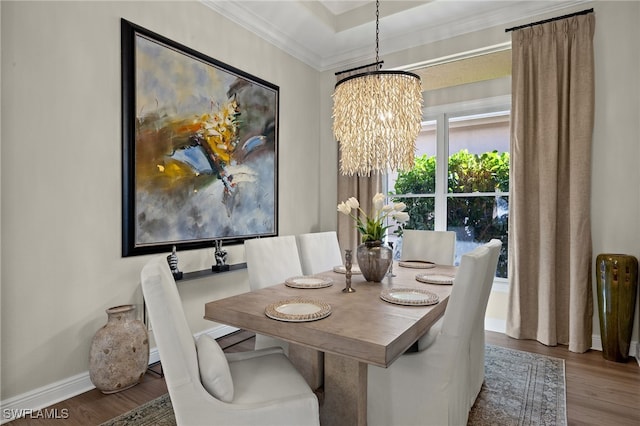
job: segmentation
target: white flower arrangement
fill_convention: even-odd
[[[399,225],[403,225],[410,220],[409,214],[405,212],[406,206],[403,202],[384,205],[385,197],[382,193],[376,193],[372,199],[373,209],[371,215],[367,215],[361,207],[359,202],[355,197],[351,197],[347,200],[338,204],[337,209],[340,213],[350,216],[356,221],[356,226],[362,237],[362,242],[375,241],[381,241],[385,232],[391,225],[385,225],[386,218],[390,218],[396,221]],[[360,219],[363,215],[364,220]]]

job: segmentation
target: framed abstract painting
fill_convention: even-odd
[[[122,19],[121,23],[122,51],[122,124],[123,136],[122,255],[126,256],[171,251],[172,246],[182,249],[213,247],[216,241],[232,244],[241,242],[248,238],[274,236],[278,234],[278,127],[279,87]]]

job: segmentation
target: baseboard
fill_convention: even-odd
[[[19,418],[57,403],[95,388],[90,380],[88,371],[53,383],[23,394],[1,401],[2,411],[0,424]]]
[[[592,335],[592,344],[591,349],[594,350],[602,351],[602,343],[601,336],[597,335]]]
[[[17,418],[22,417],[43,409],[57,403],[91,390],[95,388],[89,377],[88,371],[56,382],[8,399],[0,401],[0,405],[2,409],[0,424],[6,423]],[[216,339],[239,330],[237,328],[224,325],[216,327],[200,332],[193,336],[197,338],[204,333]],[[157,348],[150,348],[149,364],[157,363],[160,359]]]
[[[501,319],[489,318],[485,318],[485,330],[489,331],[502,333],[506,333],[506,321]],[[630,343],[629,356],[634,357],[640,366],[640,345],[638,341],[631,341]],[[602,341],[600,335],[592,335],[592,344],[591,349],[593,350],[602,351]]]
[[[506,333],[506,320],[491,318],[486,317],[488,318],[485,318],[485,330],[489,331],[502,333]]]

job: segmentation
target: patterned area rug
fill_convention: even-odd
[[[564,360],[525,352],[487,345],[485,349],[485,380],[480,393],[470,413],[468,425],[552,425],[563,426],[567,424],[566,413],[566,398]]]
[[[176,421],[174,416],[170,398],[167,393],[130,411],[106,422],[99,426],[176,426]]]
[[[487,345],[485,363],[486,367],[485,382],[469,416],[469,425],[547,425],[562,426],[566,425],[566,400],[564,366],[564,360],[525,352]],[[101,426],[172,426],[176,425],[169,396],[166,394],[116,418],[102,424]]]

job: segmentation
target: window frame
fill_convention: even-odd
[[[434,212],[434,231],[447,231],[447,197],[470,197],[503,196],[509,197],[509,192],[499,191],[500,192],[451,193],[447,192],[448,180],[449,136],[449,127],[447,123],[453,118],[482,114],[498,114],[504,112],[511,114],[511,96],[499,96],[451,104],[440,105],[423,109],[423,123],[435,121],[436,129],[436,179],[435,194],[409,194],[414,197],[435,197]],[[508,278],[494,277],[494,283],[508,285]],[[385,188],[385,193],[389,193],[394,188],[389,188],[388,173],[384,179],[383,184]],[[396,194],[392,197],[402,197],[408,194]]]

